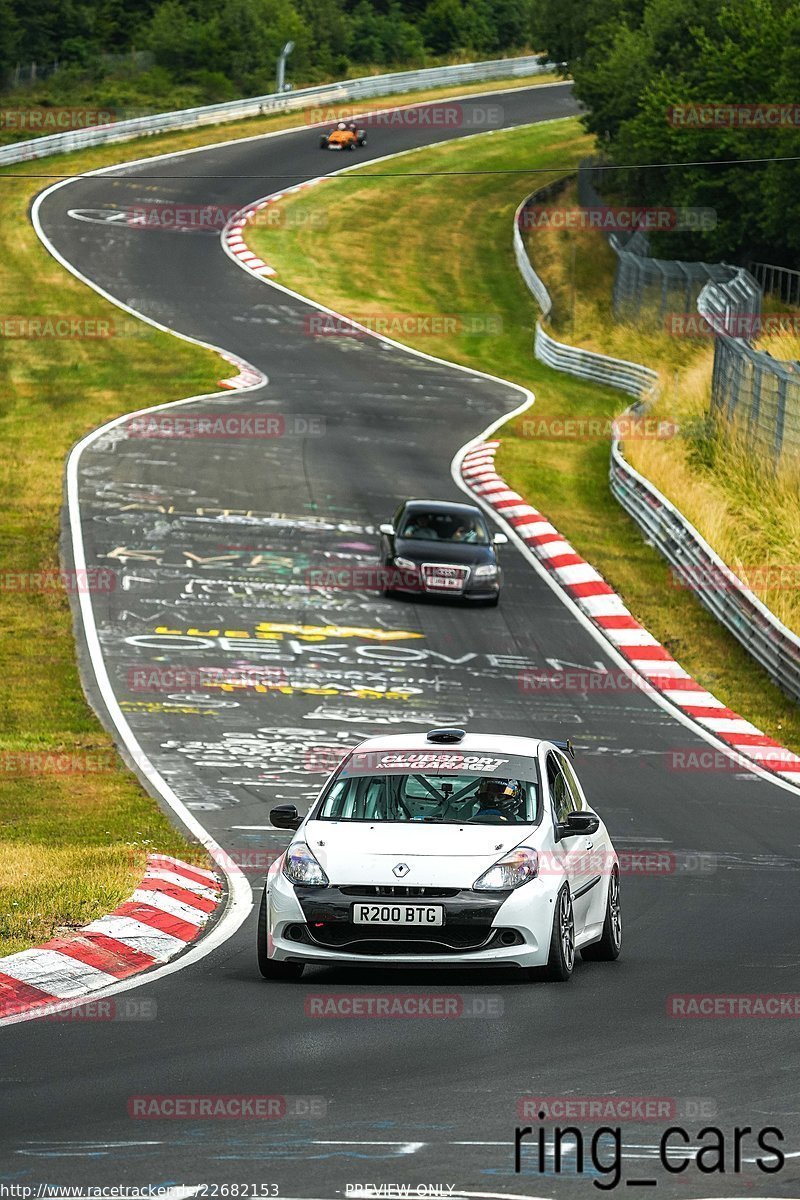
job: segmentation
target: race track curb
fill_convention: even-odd
[[[275,213],[277,220],[273,221],[269,215],[263,223],[268,225],[279,224],[284,210],[269,208],[286,196],[316,185],[324,181],[325,177],[318,177],[280,191],[263,198],[237,211],[225,227],[221,235],[223,246],[241,265],[261,277],[271,277],[277,274],[276,270],[251,250],[245,240],[243,231],[250,222],[259,223],[258,213],[268,210]]]
[[[696,681],[626,608],[622,599],[590,564],[580,556],[547,519],[516,492],[497,473],[494,462],[500,442],[495,440],[474,445],[464,456],[459,469],[466,488],[508,523],[585,615],[631,666],[630,686],[658,693],[682,712],[736,752],[733,762],[742,771],[753,764],[795,784],[800,780],[800,758],[726,706]],[[529,690],[544,690],[551,685],[546,672],[530,672]],[[621,689],[624,681],[613,681]]]
[[[43,945],[0,958],[0,1020],[86,998],[108,986],[171,960],[197,938],[223,899],[221,883],[212,872],[164,855],[152,854],[148,856],[145,874],[130,898],[111,913]]]

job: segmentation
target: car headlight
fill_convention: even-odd
[[[538,853],[529,847],[519,847],[508,854],[491,867],[473,883],[473,890],[507,890],[516,888],[536,878],[538,874]]]
[[[394,565],[404,570],[417,570],[417,564],[411,560],[400,556],[394,558]]]
[[[496,565],[486,564],[488,565],[481,565],[476,567],[474,572],[476,577],[484,577],[489,578],[497,576],[498,569]]]
[[[329,886],[329,880],[318,861],[309,848],[304,842],[297,842],[290,846],[286,853],[283,870],[286,877],[294,883],[315,887],[325,887]]]

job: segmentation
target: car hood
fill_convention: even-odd
[[[366,884],[469,887],[479,875],[506,853],[525,840],[530,845],[538,832],[537,827],[488,825],[476,826],[419,822],[389,823],[310,821],[299,834],[309,846],[333,885]],[[403,876],[395,876],[392,868],[403,862],[410,869]]]
[[[399,538],[395,539],[394,552],[396,556],[405,557],[414,562],[437,562],[464,565],[473,565],[496,562],[494,548],[490,545],[477,545],[466,543],[453,543],[436,540],[426,540],[414,538]]]

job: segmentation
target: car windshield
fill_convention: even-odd
[[[480,515],[455,512],[418,510],[407,513],[398,531],[398,536],[407,539],[434,540],[446,542],[487,545],[490,541],[487,529]]]
[[[494,755],[467,755],[454,752],[424,752],[356,754],[348,761],[325,795],[317,819],[343,821],[398,822],[431,822],[456,824],[529,825],[538,823],[539,795],[535,762],[521,757],[504,758]]]

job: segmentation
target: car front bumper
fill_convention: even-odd
[[[313,963],[347,963],[352,965],[457,967],[498,966],[539,967],[547,963],[553,920],[555,889],[541,880],[534,880],[515,891],[498,894],[474,892],[470,889],[442,889],[454,894],[407,897],[403,903],[436,904],[444,907],[444,925],[431,930],[413,926],[354,926],[351,922],[352,904],[367,897],[352,888],[331,887],[322,889],[295,888],[280,871],[271,876],[268,887],[268,954],[274,960]]]
[[[397,573],[396,582],[392,582],[391,591],[409,594],[441,597],[446,599],[489,600],[499,596],[502,584],[502,573],[491,578],[481,577],[476,578],[472,572],[462,589],[450,589],[427,586],[421,575],[412,575],[411,571],[394,568]]]

